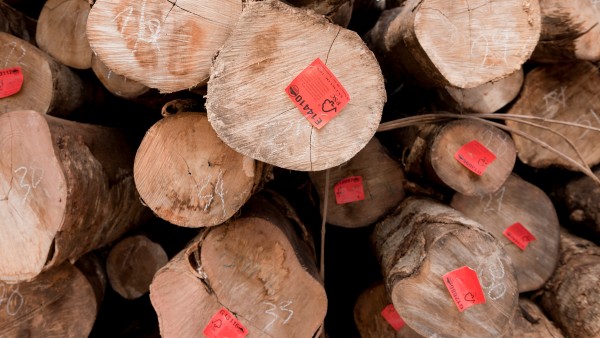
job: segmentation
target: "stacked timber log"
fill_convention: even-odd
[[[0,214],[4,224],[0,229],[0,245],[3,251],[0,257],[0,279],[7,281],[21,281],[35,278],[41,271],[60,264],[66,260],[74,260],[86,253],[111,242],[142,222],[146,214],[146,209],[139,201],[133,179],[133,153],[123,135],[117,130],[69,121],[32,111],[14,111],[0,115],[0,150],[3,160],[1,170],[3,190],[3,201],[0,205]]]
[[[322,206],[319,210],[327,210],[327,221],[331,224],[347,227],[363,227],[374,223],[394,208],[405,196],[404,189],[405,179],[403,170],[400,164],[391,157],[377,139],[373,138],[359,153],[346,163],[327,171],[310,172],[311,179],[319,194]],[[331,201],[325,206],[325,200]],[[325,184],[329,179],[329,187]],[[326,200],[325,195],[329,195]]]
[[[358,35],[306,10],[296,9],[278,2],[251,2],[243,12],[229,39],[225,42],[213,64],[207,92],[207,108],[208,118],[219,137],[232,148],[245,155],[282,168],[305,171],[324,170],[346,162],[365,146],[373,136],[379,124],[386,97],[381,71],[373,55]]]
[[[16,92],[2,99],[2,113],[10,112],[16,110],[32,110],[57,116],[66,116],[82,106],[88,100],[92,97],[87,87],[71,69],[57,61],[30,43],[9,34],[0,32],[0,66],[3,70],[3,81],[6,76],[5,72],[9,71],[19,77],[11,87],[15,88]]]
[[[539,289],[552,274],[557,264],[559,248],[559,221],[551,201],[540,189],[516,176],[510,176],[503,186],[493,193],[476,196],[466,196],[458,193],[452,198],[451,206],[462,212],[467,216],[476,221],[503,243],[504,249],[511,258],[516,274],[519,292],[525,292]]]
[[[513,169],[516,157],[515,145],[509,135],[497,128],[474,120],[459,120],[441,124],[427,124],[411,128],[403,133],[401,142],[406,150],[405,165],[407,172],[414,176],[424,176],[427,180],[450,188],[465,195],[476,195],[490,193],[498,190],[509,176]]]
[[[393,79],[409,78],[425,86],[443,86],[448,85],[459,88],[470,88],[503,78],[517,71],[530,56],[538,42],[541,28],[539,1],[480,1],[475,5],[468,2],[460,3],[429,0],[409,0],[402,2],[401,6],[384,12],[375,26],[366,36],[369,45],[375,52],[385,72]]]
[[[510,257],[506,255],[500,242],[480,225],[457,211],[433,200],[417,197],[409,197],[390,215],[376,225],[373,235],[373,241],[376,253],[381,265],[385,284],[393,305],[407,325],[420,334],[427,337],[438,334],[456,337],[465,336],[488,337],[499,336],[505,333],[517,308],[518,290],[514,269]]]
[[[28,282],[13,283],[0,282],[0,321],[0,335],[8,337],[39,336],[85,337],[89,334],[96,318],[97,304],[96,291],[83,273],[70,263],[66,262],[53,269],[40,274],[34,281]]]
[[[600,57],[600,1],[593,1],[520,0],[451,2],[434,0],[36,0],[0,0],[0,336],[250,337],[599,337],[598,267],[600,167],[593,174],[589,167],[600,164],[596,145],[600,134],[598,64]],[[363,238],[360,245],[347,239]]]
[[[258,337],[312,337],[323,324],[327,306],[327,299],[315,265],[315,258],[306,237],[300,237],[297,232],[304,233],[303,225],[296,222],[297,218],[281,198],[269,193],[253,197],[246,205],[241,217],[220,227],[206,229],[181,252],[157,273],[150,287],[150,296],[159,318],[162,337],[192,337],[201,332],[210,337],[220,337],[237,332],[237,336]]]
[[[38,46],[47,53],[63,64],[70,67],[78,69],[87,69],[91,67],[92,57],[92,51],[89,45],[86,33],[86,24],[90,8],[89,2],[85,0],[50,0],[45,3],[38,19],[36,41]]]
[[[138,235],[121,239],[111,250],[106,261],[106,271],[108,279],[112,288],[123,297],[127,299],[135,299],[140,297],[148,291],[152,279],[157,271],[165,265],[168,261],[167,254],[161,246],[142,235]]]
[[[204,113],[183,111],[166,117],[150,128],[139,147],[134,164],[134,176],[137,189],[145,203],[160,217],[174,224],[190,227],[204,227],[218,225],[228,220],[241,208],[255,190],[259,189],[270,174],[270,166],[238,153],[230,148],[218,138]]]
[[[561,249],[560,258],[557,269],[542,290],[541,303],[543,307],[554,321],[560,326],[567,336],[578,337],[594,337],[600,335],[600,291],[598,287],[600,280],[600,247],[589,241],[570,234],[562,230],[560,239]]]

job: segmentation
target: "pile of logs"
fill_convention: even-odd
[[[600,101],[600,1],[531,0],[474,1],[396,0],[95,0],[0,0],[0,336],[136,337],[600,337],[600,166]]]

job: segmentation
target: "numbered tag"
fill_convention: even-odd
[[[20,91],[24,80],[22,71],[21,67],[14,67],[0,70],[0,99],[16,94]]]
[[[286,93],[298,109],[315,128],[320,129],[324,126],[340,112],[350,100],[350,96],[334,75],[318,57],[292,81],[286,89]]]
[[[507,228],[502,233],[518,247],[522,250],[525,250],[529,242],[536,240],[535,236],[532,235],[523,225],[517,222]]]
[[[343,204],[358,201],[364,200],[364,194],[363,181],[361,176],[353,176],[344,179],[337,183],[334,187],[334,192],[337,204]]]
[[[478,175],[482,176],[487,167],[496,159],[496,156],[488,149],[476,140],[474,140],[465,144],[455,153],[454,158],[469,170]]]
[[[204,329],[203,334],[209,338],[243,338],[248,334],[248,330],[238,321],[236,317],[223,307],[214,315]]]
[[[393,305],[394,304],[389,304],[382,310],[381,314],[388,323],[397,331],[401,329],[405,324],[404,320],[401,317],[398,313]]]
[[[461,312],[474,305],[478,304],[485,303],[485,299],[483,291],[476,272],[467,266],[462,267],[447,273],[443,276],[443,280],[457,308]]]

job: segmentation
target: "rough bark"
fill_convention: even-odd
[[[0,32],[4,32],[17,37],[30,43],[35,44],[35,32],[37,24],[37,21],[25,15],[19,11],[13,8],[8,4],[0,0]]]
[[[573,149],[558,133],[569,139],[581,154],[585,162],[591,166],[600,163],[600,148],[596,146],[600,139],[600,133],[572,126],[547,122],[542,119],[563,121],[585,125],[597,128],[600,127],[600,98],[598,94],[600,86],[600,74],[597,66],[589,62],[581,62],[555,65],[540,66],[527,73],[524,86],[519,98],[506,113],[531,117],[539,117],[539,120],[527,120],[549,128],[556,133],[514,121],[507,121],[508,126],[537,138],[566,155],[580,162],[579,158]],[[574,165],[556,154],[537,144],[513,133],[513,138],[518,151],[519,159],[526,164],[538,168],[542,168],[554,165],[573,170],[578,170]]]
[[[313,255],[292,226],[292,220],[288,218],[294,212],[273,204],[273,200],[255,196],[249,202],[243,216],[222,226],[206,229],[186,248],[157,273],[150,287],[150,298],[159,318],[162,337],[184,337],[195,336],[209,324],[211,318],[222,307],[228,309],[249,332],[246,337],[312,337],[323,322],[327,306],[325,291],[318,277]]]
[[[540,32],[540,10],[538,1],[513,0],[500,2],[488,0],[473,2],[451,2],[440,0],[407,0],[401,6],[384,12],[375,26],[366,36],[367,42],[379,59],[386,74],[395,79],[409,78],[425,86],[451,86],[459,88],[472,88],[491,81],[497,81],[518,70],[530,56],[539,38]]]
[[[358,298],[355,304],[354,311],[354,319],[357,327],[362,338],[419,338],[424,337],[417,333],[407,325],[396,331],[384,318],[381,313],[383,309],[391,303],[391,301],[382,282],[364,291]]]
[[[96,299],[97,308],[99,311],[105,295],[108,283],[107,273],[105,267],[105,260],[103,255],[96,251],[92,251],[79,258],[74,264],[76,268],[84,274],[94,291]]]
[[[464,89],[446,86],[437,90],[439,96],[443,104],[452,110],[461,113],[478,113],[487,114],[496,112],[516,98],[520,91],[524,80],[524,73],[521,68],[515,72],[500,80],[493,82],[489,82],[473,88],[468,89]]]
[[[596,61],[600,60],[600,46],[598,42],[600,38],[600,9],[597,1],[591,0],[568,1],[562,0],[539,0],[540,4],[542,19],[540,40],[530,59],[540,62],[552,62],[581,60]]]
[[[538,306],[530,300],[521,297],[519,300],[519,308],[510,325],[510,330],[502,337],[516,337],[539,338],[562,338],[564,337],[560,330],[549,320]]]
[[[347,27],[350,21],[352,14],[354,0],[287,0],[288,3],[295,6],[312,10],[317,14],[323,15],[327,17],[335,23],[343,27]]]
[[[149,287],[153,277],[158,270],[168,263],[168,257],[161,245],[154,242],[142,235],[137,235],[122,239],[112,248],[107,258],[106,267],[108,278],[111,286],[118,294],[127,299],[135,299],[140,297],[149,291]]]
[[[90,4],[88,0],[48,0],[43,7],[38,20],[36,35],[36,40],[38,47],[53,57],[63,64],[70,67],[78,69],[87,69],[91,67],[92,53],[86,34],[86,24],[90,10]]]
[[[386,97],[381,71],[374,57],[356,33],[332,24],[306,10],[294,8],[278,2],[253,2],[248,4],[231,36],[220,51],[213,65],[211,77],[208,84],[207,109],[209,120],[221,139],[238,152],[264,162],[283,168],[304,171],[324,170],[339,165],[353,157],[373,136],[379,124]],[[329,123],[317,130],[296,107],[285,90],[295,77],[317,58],[321,59],[343,86],[350,96],[350,101]]]
[[[405,134],[402,142],[407,150],[407,154],[404,160],[406,171],[416,177],[424,177],[431,181],[445,185],[462,194],[471,196],[490,193],[498,190],[506,180],[512,171],[516,160],[515,146],[510,136],[496,127],[472,120],[459,120],[443,124],[431,125],[422,125]],[[453,156],[464,144],[476,140],[494,154],[496,158],[485,170],[481,176],[474,173],[457,161]]]
[[[205,84],[208,79],[212,58],[227,38],[242,10],[243,0],[179,0],[175,2],[164,0],[145,0],[141,1],[123,0],[97,0],[90,13],[87,24],[87,35],[91,46],[102,62],[115,72],[152,88],[156,88],[165,93],[183,90]]]
[[[59,63],[36,47],[25,41],[11,35],[0,32],[0,68],[21,67],[24,79],[21,90],[15,94],[2,99],[0,114],[15,110],[34,110],[38,112],[59,116],[67,115],[83,105],[90,94],[86,92],[86,86],[76,74],[65,66]]]
[[[568,337],[598,337],[600,333],[600,288],[600,248],[591,242],[562,231],[561,236],[561,249],[559,265],[551,278],[544,287],[541,302],[544,309]]]
[[[327,171],[312,172],[308,174],[319,195],[322,213],[326,194],[328,194],[327,217],[327,222],[335,225],[352,228],[368,226],[381,218],[400,203],[405,196],[404,187],[405,181],[404,172],[400,164],[394,160],[376,138],[373,138],[358,154],[346,163],[329,170],[329,186],[325,187]],[[334,188],[341,180],[354,176],[361,176],[365,199],[349,203],[337,204]]]
[[[68,259],[74,260],[86,253],[116,239],[136,225],[143,221],[147,210],[140,202],[133,180],[133,156],[129,145],[117,130],[68,121],[31,111],[16,111],[0,115],[0,153],[3,160],[0,168],[2,197],[0,201],[0,217],[3,221],[0,231],[0,246],[4,252],[0,257],[0,280],[22,281],[34,278],[43,270],[59,264]]]
[[[478,222],[501,242],[506,252],[510,257],[515,269],[519,292],[533,291],[541,288],[554,271],[558,260],[559,248],[559,220],[551,200],[542,190],[512,174],[498,191],[477,196],[467,196],[460,194],[455,194],[450,205],[470,218]],[[536,239],[528,244],[523,251],[503,234],[506,228],[517,222],[521,223]]]
[[[14,284],[0,282],[0,336],[5,337],[87,337],[92,329],[97,313],[97,305],[94,290],[86,278],[79,270],[66,261],[61,265],[45,272],[33,281]]]
[[[582,227],[588,229],[600,240],[600,186],[589,177],[581,177],[568,182],[565,186],[555,190],[553,193],[553,197],[560,207],[564,208],[570,222],[577,227]],[[593,173],[600,178],[600,168],[596,168]]]
[[[418,333],[425,336],[437,335],[443,337],[497,337],[505,332],[516,310],[518,297],[517,283],[511,261],[496,238],[474,221],[467,218],[458,211],[429,199],[417,197],[409,197],[388,217],[376,225],[373,235],[373,241],[377,257],[381,265],[387,291],[396,309],[407,324]],[[485,303],[477,304],[460,313],[444,283],[442,276],[447,273],[466,265],[476,272],[485,297]]]
[[[182,112],[164,118],[148,130],[137,151],[134,167],[134,175],[136,186],[145,204],[158,216],[174,224],[189,227],[206,227],[221,224],[233,216],[244,204],[256,190],[260,189],[269,176],[271,167],[236,152],[221,141],[211,127],[204,113]]]

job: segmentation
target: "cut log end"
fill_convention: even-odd
[[[529,58],[535,47],[539,37],[541,26],[539,1],[512,1],[498,2],[489,0],[473,5],[465,2],[463,9],[455,3],[439,0],[421,2],[415,16],[415,35],[424,51],[430,56],[431,60],[450,85],[460,88],[471,88],[491,81],[498,80],[518,70],[525,61]],[[449,32],[449,34],[438,34],[438,32]]]
[[[317,270],[312,261],[305,266],[295,243],[299,240],[290,225],[280,213],[272,213],[274,209],[261,200],[254,204],[261,210],[251,209],[260,213],[266,213],[266,218],[243,216],[222,226],[208,229],[157,273],[150,288],[152,303],[159,317],[161,333],[164,337],[179,337],[196,335],[209,325],[211,318],[223,307],[229,310],[249,332],[249,336],[294,337],[312,337],[321,325],[327,308],[327,301],[324,288],[311,271]]]
[[[251,2],[244,11],[236,27],[215,60],[209,82],[207,98],[207,109],[209,120],[221,139],[242,154],[282,168],[304,171],[323,170],[340,164],[350,159],[372,138],[380,121],[382,109],[386,99],[381,71],[374,57],[357,34],[327,22],[324,18],[277,2]],[[320,129],[314,128],[292,101],[285,89],[300,72],[306,68],[317,58],[321,59],[349,94],[351,100],[334,118]],[[303,109],[314,111],[318,108],[305,104]],[[303,96],[294,98],[300,104]]]
[[[136,3],[120,1],[97,0],[91,11],[87,23],[87,35],[93,50],[106,65],[117,73],[152,88],[156,88],[165,93],[187,89],[206,83],[213,55],[226,39],[242,10],[242,0],[204,1],[199,3],[188,0],[181,0],[176,3],[165,0],[146,0]]]
[[[188,112],[166,117],[149,129],[137,152],[134,167],[134,177],[137,188],[143,200],[158,216],[175,224],[188,227],[206,227],[223,223],[236,213],[248,199],[261,179],[263,166],[231,149],[218,138],[208,121],[205,114]]]
[[[449,105],[455,110],[461,113],[478,113],[487,114],[494,113],[516,98],[520,91],[524,80],[524,73],[522,68],[508,76],[495,82],[489,82],[473,88],[468,89],[464,89],[447,86],[437,91],[445,105]]]
[[[150,91],[150,88],[142,84],[115,73],[100,61],[97,56],[93,55],[92,57],[91,66],[94,73],[107,90],[117,96],[127,99],[134,99]]]
[[[144,236],[139,235],[123,239],[112,248],[107,258],[106,267],[108,278],[113,289],[123,297],[127,299],[135,299],[140,297],[144,294],[149,291],[149,287],[153,277],[158,270],[168,263],[168,259],[167,255],[161,246]]]
[[[504,333],[516,310],[518,294],[517,284],[510,258],[506,255],[498,241],[478,224],[451,208],[424,198],[409,197],[389,216],[377,224],[373,236],[376,251],[381,263],[387,290],[394,305],[401,316],[412,329],[425,336],[443,333],[452,336],[498,336]],[[476,295],[463,293],[460,298],[457,285],[444,285],[452,281],[443,277],[448,273],[464,266],[474,269],[486,302],[467,307],[469,301],[477,301]]]
[[[386,149],[374,137],[356,156],[343,165],[330,169],[329,187],[325,186],[327,171],[311,172],[309,175],[318,192],[322,211],[325,201],[325,194],[328,194],[327,217],[327,223],[350,228],[364,227],[374,223],[399,204],[405,196],[404,186],[405,182],[404,172],[400,164],[387,154]],[[341,195],[336,198],[336,187],[346,178],[360,176],[362,181],[360,185],[364,199],[357,199],[350,202],[344,201],[347,197],[343,194],[351,194],[351,190],[338,191]]]
[[[539,39],[541,26],[539,1],[527,1],[515,0],[499,2],[488,0],[480,1],[476,4],[468,2],[459,3],[440,0],[411,0],[403,2],[402,6],[385,12],[369,35],[370,44],[384,65],[388,69],[397,77],[407,76],[426,86],[451,86],[459,88],[472,88],[491,81],[497,81],[518,70],[531,55]]]
[[[354,319],[360,334],[361,338],[380,338],[384,337],[391,338],[421,338],[424,337],[411,329],[408,325],[404,325],[397,331],[382,315],[382,311],[391,303],[383,282],[367,289],[358,298],[354,307]]]
[[[0,282],[0,294],[4,301],[0,311],[0,336],[7,337],[46,337],[50,336],[61,337],[88,337],[96,320],[97,308],[96,298],[93,288],[86,278],[79,270],[69,263],[65,263],[53,269],[45,272],[32,281],[15,284]]]
[[[4,226],[0,227],[0,245],[3,249],[3,258],[0,262],[0,280],[24,280],[33,278],[41,272],[52,250],[55,235],[59,228],[65,212],[67,199],[66,180],[53,146],[47,120],[40,114],[33,111],[21,111],[0,115],[0,153],[3,159],[0,171],[2,183],[2,199],[0,203],[0,216],[3,220]]]
[[[462,212],[467,216],[480,223],[484,228],[492,233],[503,245],[506,252],[511,258],[515,271],[520,292],[532,291],[541,288],[554,271],[558,260],[559,246],[559,223],[557,215],[551,200],[541,189],[511,174],[499,191],[479,196],[467,196],[456,193],[452,200],[451,206]],[[535,238],[522,250],[503,234],[505,229],[517,222],[523,225]]]
[[[36,41],[38,46],[43,50],[63,64],[73,68],[82,69],[88,69],[91,67],[92,55],[92,51],[89,45],[85,29],[90,9],[90,3],[86,0],[48,0],[43,7],[38,20],[38,24],[36,34]]]
[[[506,125],[519,132],[532,136],[544,142],[546,146],[535,143],[513,132],[513,137],[518,153],[519,159],[528,165],[538,168],[542,168],[555,165],[572,170],[580,170],[575,164],[547,148],[551,147],[578,163],[582,162],[572,145],[576,147],[587,165],[591,166],[600,163],[600,148],[596,146],[598,139],[598,132],[584,128],[549,122],[545,120],[553,120],[600,128],[600,99],[597,95],[597,89],[600,85],[600,74],[597,67],[593,63],[582,61],[581,62],[539,66],[529,72],[526,76],[523,89],[519,97],[507,113],[529,117],[538,117],[542,120],[527,120],[546,128],[545,130],[535,126],[515,121],[507,121]],[[564,139],[570,140],[571,144]]]
[[[456,191],[466,195],[478,195],[493,192],[500,188],[512,171],[516,160],[516,152],[514,143],[510,136],[497,128],[476,121],[457,120],[446,124],[435,134],[428,150],[427,160],[435,176],[443,183]],[[455,159],[455,154],[466,144],[475,140],[495,155],[495,160],[479,175]]]

